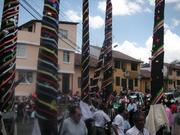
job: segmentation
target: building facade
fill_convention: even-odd
[[[168,63],[164,63],[163,73],[164,79],[164,89],[165,91],[174,90],[180,90],[180,63],[175,61],[176,62]],[[141,84],[141,88],[144,92],[147,89],[151,90],[151,79],[150,64],[145,67],[141,68],[140,76]]]
[[[41,21],[36,20],[32,20],[24,24],[19,27],[18,35],[16,61],[16,70],[17,68],[16,76],[16,80],[21,80],[21,82],[16,88],[16,92],[14,93],[18,96],[28,96],[34,92],[36,88],[36,79],[37,67],[38,55],[40,43],[41,25]],[[59,31],[58,52],[58,66],[59,86],[59,90],[62,90],[67,91],[72,90],[73,86],[73,75],[75,71],[74,68],[75,51],[76,45],[76,35],[77,23],[67,22],[59,22]]]
[[[142,61],[135,59],[127,55],[117,51],[113,51],[112,53],[113,57],[113,91],[116,91],[117,93],[121,93],[119,92],[124,89],[125,90],[140,90],[140,82],[138,78],[138,77],[140,73],[140,64]],[[97,63],[101,48],[100,48],[96,46],[90,46],[90,73],[89,71],[90,79],[90,85],[91,83],[92,78],[93,80],[94,72],[95,68]],[[74,85],[74,90],[80,92],[80,90],[81,70],[80,64],[81,58],[80,54],[76,54],[75,57],[75,66]],[[99,86],[101,85],[102,77],[101,77],[99,82]]]

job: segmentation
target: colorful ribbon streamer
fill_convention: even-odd
[[[99,94],[100,90],[100,87],[99,89],[98,82],[100,81],[101,73],[103,69],[103,59],[104,53],[103,48],[102,46],[100,53],[100,54],[97,65],[95,69],[93,81],[91,86],[90,93],[89,91],[90,96],[95,97],[96,96],[100,96],[100,92]]]
[[[0,79],[0,102],[1,106],[0,107],[0,111],[11,111],[12,108],[14,104],[14,100],[15,80],[15,76],[16,62],[15,64],[16,58],[16,52],[17,36],[18,26],[17,28],[18,20],[19,8],[19,4],[18,0],[4,0],[4,5],[2,17],[2,21],[0,33]]]
[[[157,104],[163,95],[163,74],[164,56],[164,14],[165,0],[156,0],[155,3],[155,9],[154,24],[153,41],[152,50],[152,54],[151,71],[151,90],[152,100],[152,104]]]
[[[38,57],[37,78],[36,89],[37,97],[37,101],[36,103],[37,107],[36,112],[37,110],[37,117],[41,119],[48,120],[55,120],[57,117],[57,100],[58,80],[58,35],[59,15],[58,17],[59,9],[59,0],[45,0],[43,15],[41,31],[41,35],[39,53]]]
[[[88,0],[83,0],[83,34],[82,45],[82,49],[81,66],[81,94],[82,100],[86,100],[89,94],[88,91],[89,93],[89,61],[90,57],[89,52],[90,54],[89,47],[89,4]]]
[[[107,101],[108,98],[111,94],[113,90],[113,79],[112,62],[112,7],[111,0],[107,0],[106,3],[106,10],[105,27],[105,37],[103,49],[104,53],[104,63],[103,72],[104,70],[103,77],[102,88],[103,96],[103,100],[106,101]]]

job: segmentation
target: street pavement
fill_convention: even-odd
[[[15,131],[15,135],[32,135],[33,126],[34,124],[34,120],[28,120],[30,121],[22,122],[16,122]]]

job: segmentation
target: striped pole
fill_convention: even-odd
[[[15,60],[16,62],[16,52],[17,36],[18,26],[17,28],[18,23],[19,5],[19,4],[18,0],[4,0],[4,5],[2,17],[2,21],[0,35],[0,103],[1,101],[0,111],[8,111],[12,110],[13,104],[14,106],[14,101],[15,79],[16,65]]]
[[[90,54],[89,47],[89,4],[88,0],[83,0],[83,30],[82,45],[82,49],[81,66],[81,96],[82,100],[87,100],[89,92],[89,61],[90,57],[89,52]]]
[[[156,0],[155,3],[155,9],[154,24],[153,37],[152,54],[151,72],[151,90],[152,100],[152,104],[156,104],[160,100],[163,95],[163,72],[164,54],[164,12],[165,0]]]
[[[36,107],[36,112],[38,118],[41,131],[41,134],[44,135],[53,134],[53,135],[57,133],[57,125],[56,121],[57,117],[57,102],[58,80],[58,35],[59,13],[59,0],[45,0],[43,15],[42,22],[41,32],[40,45],[38,58],[37,75],[36,89],[37,99],[36,103],[37,109]]]
[[[93,81],[91,88],[91,90],[90,95],[93,96],[101,94],[99,93],[100,91],[100,87],[99,89],[98,82],[100,81],[101,73],[103,69],[103,59],[104,53],[103,48],[102,46],[100,53],[100,54],[97,65],[95,69]]]
[[[113,90],[113,86],[112,82],[113,78],[112,65],[112,7],[111,0],[107,0],[106,5],[106,11],[105,28],[105,33],[104,50],[104,70],[103,77],[102,88],[103,96],[103,100],[107,101],[108,97],[109,97]]]

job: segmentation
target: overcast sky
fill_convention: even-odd
[[[113,44],[119,44],[115,49],[120,51],[133,57],[148,62],[148,58],[151,56],[152,36],[153,27],[154,19],[154,0],[112,0],[113,10]],[[165,62],[170,62],[176,59],[180,60],[180,0],[166,0],[165,13]],[[90,10],[90,43],[93,45],[102,46],[104,38],[104,26],[105,4],[105,0],[89,0]],[[60,7],[60,20],[79,22],[78,26],[77,35],[77,42],[78,46],[81,46],[82,28],[81,24],[82,22],[82,0],[61,0]],[[19,25],[24,23],[34,18],[26,11],[20,6],[20,16]],[[42,15],[43,4],[43,0],[25,0],[29,3]],[[19,1],[28,8],[30,12],[40,19],[33,11],[24,4],[24,0]],[[0,0],[0,18],[1,18],[3,2],[5,0]]]

